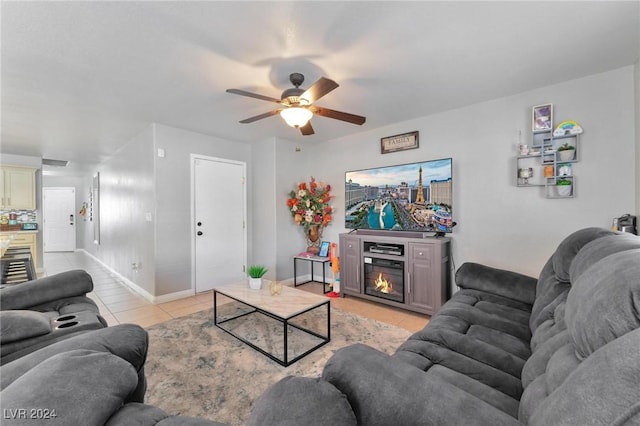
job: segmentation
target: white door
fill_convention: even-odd
[[[193,227],[195,270],[195,292],[201,292],[210,290],[217,286],[236,282],[245,278],[244,270],[246,262],[246,212],[245,163],[204,157],[192,156],[193,184]]]
[[[43,188],[43,229],[44,233],[43,248],[45,252],[74,251],[76,247],[75,218],[75,188]]]

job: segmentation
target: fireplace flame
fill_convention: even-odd
[[[374,282],[376,290],[378,290],[383,293],[388,294],[392,292],[393,288],[393,284],[389,281],[388,281],[382,276],[381,272],[378,277]]]

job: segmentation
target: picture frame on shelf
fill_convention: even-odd
[[[532,131],[535,133],[552,131],[553,123],[553,104],[549,103],[532,107]]]
[[[330,246],[330,242],[328,241],[322,241],[318,255],[320,257],[328,257],[328,254]]]

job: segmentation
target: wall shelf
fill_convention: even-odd
[[[533,142],[528,153],[522,153],[516,156],[516,187],[544,187],[545,198],[555,199],[562,198],[572,198],[576,196],[575,181],[572,164],[578,162],[580,157],[579,135],[571,135],[553,136],[552,130],[533,133]],[[570,185],[558,185],[558,181],[571,181]],[[566,186],[570,188],[561,188]]]

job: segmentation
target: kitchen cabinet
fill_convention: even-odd
[[[9,210],[13,209],[20,210],[32,210],[36,209],[36,198],[35,177],[36,169],[32,168],[16,166],[2,166],[0,176],[0,190],[1,206],[2,210]]]
[[[21,231],[17,232],[2,232],[1,235],[3,239],[10,239],[9,247],[27,247],[30,249],[34,267],[36,267],[37,263],[37,231]]]

